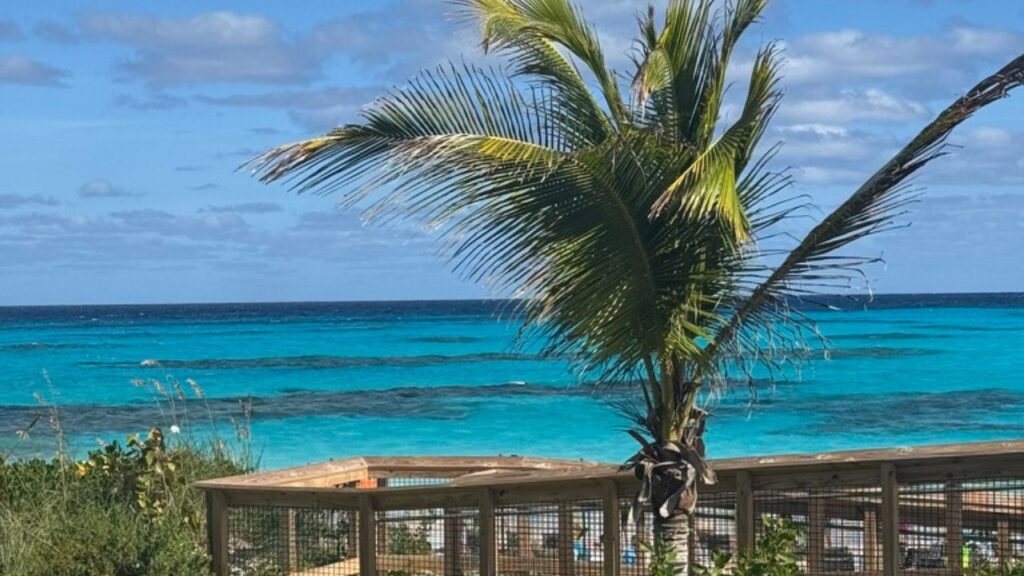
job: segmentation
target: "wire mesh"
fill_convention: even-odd
[[[228,514],[228,559],[231,573],[248,576],[270,576],[296,574],[315,569],[319,576],[345,576],[358,573],[357,512],[346,510],[252,506],[230,508]]]
[[[848,572],[878,572],[881,568],[881,520],[880,516],[881,488],[876,486],[846,487],[765,491],[754,492],[757,537],[762,537],[766,531],[766,518],[783,518],[800,532],[796,552],[801,571],[809,575]]]
[[[897,569],[907,575],[960,576],[979,566],[1006,566],[1024,556],[1024,479],[947,480],[947,473],[937,474],[942,480],[899,484],[897,501],[899,550],[893,551]],[[623,576],[642,576],[651,570],[653,539],[650,513],[642,514],[639,523],[629,517],[631,500],[619,501],[618,558],[607,556],[604,501],[595,499],[507,504],[515,488],[493,491],[498,501],[494,514],[494,559],[500,576],[602,576],[608,563],[615,562]],[[765,536],[770,518],[787,519],[800,533],[795,553],[801,572],[810,576],[882,574],[886,532],[883,528],[883,489],[877,485],[842,485],[837,476],[826,486],[753,490],[752,497],[755,537]],[[354,576],[359,574],[358,517],[356,510],[284,506],[296,500],[270,500],[282,506],[228,506],[227,511],[227,558],[231,575]],[[374,506],[413,501],[424,508],[377,510],[375,520],[376,576],[474,576],[481,571],[481,514],[477,506],[445,508],[443,503],[463,500],[430,500],[439,490],[424,490],[417,499],[370,498]],[[700,493],[690,532],[690,563],[711,567],[715,552],[737,552],[736,518],[737,496],[731,492]],[[424,477],[373,479],[376,487],[408,487],[412,495],[417,487],[447,483],[448,479]],[[804,486],[796,476],[786,486]]]
[[[1021,513],[1024,502],[1024,480],[980,480],[962,483],[921,483],[901,486],[899,491],[900,509],[900,566],[906,570],[937,570],[950,574],[960,574],[969,569],[987,565],[1007,564],[1020,558],[1024,552],[1024,518]]]
[[[432,574],[451,576],[479,572],[479,514],[476,508],[431,508],[414,510],[390,510],[377,512],[377,572],[391,576],[402,576]]]
[[[633,505],[633,500],[621,500],[619,525],[620,529],[619,541],[620,545],[620,574],[627,576],[647,574],[650,564],[650,557],[653,544],[653,532],[650,515],[646,510],[630,510]]]
[[[700,494],[691,529],[690,562],[705,566],[711,566],[713,555],[717,553],[727,553],[734,554],[736,550],[735,537],[736,532],[735,515],[735,493],[718,493]]]
[[[604,543],[603,504],[598,499],[557,503],[532,503],[497,508],[495,516],[495,527],[498,575],[548,575],[571,574],[582,576],[598,576],[602,574],[604,561]]]

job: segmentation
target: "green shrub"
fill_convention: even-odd
[[[0,455],[0,576],[188,576],[209,574],[205,538],[205,506],[202,494],[190,486],[198,480],[243,473],[253,468],[247,448],[237,453],[217,438],[201,442],[186,432],[166,438],[160,429],[154,427],[145,437],[129,436],[125,443],[112,442],[88,453],[77,462],[67,451],[58,425],[53,426],[58,445],[52,459],[11,460]],[[50,423],[60,423],[54,410]],[[164,396],[162,402],[174,401]]]
[[[755,545],[753,550],[736,558],[735,566],[730,571],[728,567],[733,558],[730,553],[716,551],[712,555],[711,567],[695,566],[693,572],[696,576],[724,576],[728,574],[732,576],[798,576],[800,572],[795,553],[798,543],[799,531],[787,521],[781,518],[763,517],[764,532]]]
[[[1024,561],[1015,561],[1002,564],[995,564],[987,562],[972,566],[965,570],[965,576],[1024,576]]]

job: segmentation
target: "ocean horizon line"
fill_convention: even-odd
[[[431,304],[446,305],[471,304],[508,305],[520,302],[525,299],[482,297],[484,298],[450,298],[394,299],[309,300],[195,301],[163,302],[91,303],[13,304],[0,304],[0,310],[20,309],[89,308],[139,308],[184,307],[242,306],[335,305],[377,305],[381,306],[396,305],[427,305]],[[813,305],[818,301],[854,301],[868,304],[882,300],[903,299],[968,298],[1021,298],[1020,305],[1024,305],[1024,290],[1018,291],[927,292],[838,293],[817,295],[800,298],[791,298],[792,303],[807,303]]]

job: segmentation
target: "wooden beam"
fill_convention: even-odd
[[[281,552],[281,565],[287,567],[288,572],[297,572],[300,568],[297,532],[297,509],[293,508],[288,508],[281,511],[280,540],[283,544]]]
[[[388,532],[389,526],[386,521],[382,522],[378,521],[376,524],[376,545],[382,553],[386,553],[389,549],[388,542]],[[376,490],[387,487],[387,479],[370,478],[364,481],[368,489]],[[382,507],[378,501],[374,502],[381,515],[385,515],[385,520],[387,507]]]
[[[1006,567],[1013,561],[1012,552],[1010,544],[1010,535],[1009,522],[1006,520],[1001,520],[997,522],[997,532],[996,536],[997,544],[997,554],[1000,566]]]
[[[526,559],[533,557],[533,539],[532,528],[530,522],[530,507],[525,507],[518,508],[516,528],[518,540],[518,557]]]
[[[444,576],[460,576],[462,572],[462,539],[463,526],[461,518],[457,510],[451,509],[444,510],[443,533]]]
[[[755,538],[755,524],[754,503],[751,474],[748,470],[737,471],[736,480],[737,484],[735,513],[736,549],[738,553],[748,552],[753,549]]]
[[[574,541],[573,526],[573,517],[571,505],[567,502],[560,502],[558,505],[558,553],[559,567],[558,576],[574,576],[574,564],[575,560],[573,546]]]
[[[376,538],[376,511],[371,495],[365,494],[360,498],[359,517],[359,568],[361,576],[376,576],[376,557],[377,553]]]
[[[347,558],[357,558],[359,551],[359,529],[358,512],[355,510],[350,510],[346,513],[348,525],[346,537],[347,539]]]
[[[217,490],[206,492],[207,532],[208,551],[211,557],[211,572],[218,576],[228,576],[230,572],[228,517],[229,512],[224,492]]]
[[[810,494],[810,498],[807,502],[807,518],[808,522],[807,549],[808,574],[820,574],[824,572],[825,541],[825,532],[827,528],[827,520],[824,499]]]
[[[951,574],[956,575],[962,574],[964,570],[962,553],[963,545],[963,496],[960,483],[949,481],[946,485],[945,500],[945,514],[946,548],[947,565]]]
[[[865,562],[865,571],[869,573],[878,573],[881,569],[879,550],[878,519],[878,515],[876,511],[873,507],[866,507],[863,513],[864,552]]]
[[[619,576],[620,568],[621,546],[620,541],[621,523],[620,501],[617,487],[614,480],[607,480],[604,485],[603,512],[603,532],[602,536],[603,550],[603,576]]]
[[[496,576],[497,572],[496,536],[495,531],[495,500],[493,492],[489,489],[485,489],[480,492],[479,503],[479,546],[480,576]]]
[[[893,463],[883,463],[880,468],[882,502],[881,508],[882,530],[883,576],[896,576],[900,573],[899,494],[896,468]]]

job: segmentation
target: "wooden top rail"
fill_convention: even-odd
[[[600,498],[610,487],[625,497],[632,496],[638,484],[631,472],[622,472],[616,465],[577,461],[513,457],[381,457],[355,458],[269,472],[199,482],[195,485],[202,490],[222,492],[232,505],[285,505],[359,507],[369,501],[376,509],[447,506],[474,506],[486,492],[499,503],[547,502],[571,499]],[[926,446],[920,447],[712,460],[720,482],[701,488],[704,493],[736,491],[738,474],[742,472],[753,490],[780,490],[822,487],[880,487],[883,466],[895,467],[901,484],[968,482],[973,479],[1024,478],[1024,441],[1012,441]],[[370,478],[421,478],[448,479],[442,484],[384,487],[368,490],[344,486]]]
[[[537,472],[569,471],[611,466],[590,462],[513,456],[507,457],[484,456],[480,457],[461,456],[457,457],[357,457],[271,471],[228,477],[195,483],[201,489],[221,489],[250,486],[269,487],[296,487],[341,489],[344,485],[369,479],[406,478],[452,479],[474,473],[503,471]]]

